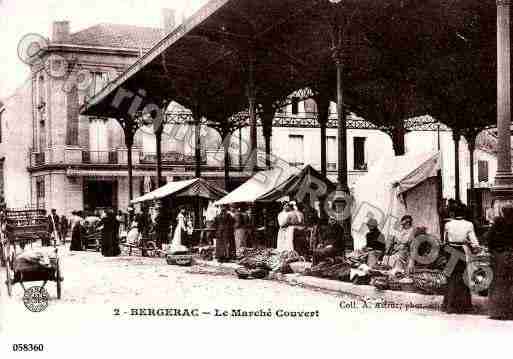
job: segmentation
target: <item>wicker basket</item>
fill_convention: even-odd
[[[393,278],[389,278],[388,285],[390,290],[399,291],[403,290],[402,289],[402,286],[399,279]]]
[[[376,277],[372,277],[370,284],[371,285],[378,289],[383,290],[389,289],[389,281],[387,276],[374,276]]]
[[[167,254],[166,256],[166,260],[168,264],[173,265],[188,266],[192,264],[193,258],[191,254]]]
[[[406,292],[414,292],[416,291],[416,287],[412,278],[406,277],[404,278],[399,280],[398,282],[400,286],[400,290]]]
[[[292,272],[301,274],[305,273],[306,270],[311,268],[312,267],[312,263],[311,262],[307,262],[303,259],[304,260],[300,261],[289,263],[289,266],[292,271]]]
[[[447,278],[443,272],[438,270],[422,269],[416,271],[412,276],[414,283],[415,287],[425,293],[432,294],[442,294],[446,290],[447,284]]]

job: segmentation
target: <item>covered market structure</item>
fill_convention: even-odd
[[[163,113],[169,101],[175,101],[190,109],[196,128],[196,177],[200,176],[199,125],[204,118],[207,124],[219,129],[223,138],[229,137],[242,113],[246,113],[250,128],[250,169],[256,172],[257,120],[263,125],[266,151],[270,155],[270,139],[275,111],[289,93],[309,87],[318,105],[318,121],[320,125],[322,173],[326,174],[326,155],[325,134],[329,101],[336,100],[338,120],[338,189],[343,196],[347,191],[346,124],[346,116],[349,110],[390,132],[396,154],[404,153],[405,118],[428,114],[452,128],[457,151],[460,136],[464,134],[472,148],[477,133],[488,126],[498,125],[498,169],[494,190],[498,206],[513,199],[513,175],[511,170],[510,51],[510,0],[274,0],[211,0],[191,17],[164,37],[159,43],[85,105],[81,114],[117,118],[123,127],[129,156],[129,195],[132,200],[130,147],[142,118],[152,117],[158,144],[166,117]],[[266,165],[273,166],[269,155]]]

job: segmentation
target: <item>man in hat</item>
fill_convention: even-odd
[[[371,267],[378,263],[383,257],[386,248],[385,239],[378,227],[378,221],[374,218],[369,218],[366,224],[369,230],[366,234],[366,247],[369,251],[367,262],[367,266]]]
[[[51,213],[48,217],[49,224],[48,225],[48,231],[50,235],[54,237],[54,240],[56,244],[58,240],[61,240],[60,230],[59,221],[59,217],[56,212],[56,208],[52,208],[54,209],[51,209]]]

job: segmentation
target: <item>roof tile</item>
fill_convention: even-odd
[[[95,46],[121,48],[149,49],[154,46],[157,42],[163,38],[163,33],[161,29],[156,28],[128,25],[102,23],[71,34],[69,44],[80,45]]]

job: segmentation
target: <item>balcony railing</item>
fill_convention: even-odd
[[[162,164],[175,164],[180,165],[195,164],[195,155],[189,155],[178,152],[173,151],[167,152],[162,153]],[[150,163],[151,164],[156,163],[157,159],[156,153],[144,152],[140,152],[140,163],[146,164]],[[201,164],[206,164],[206,157],[202,152],[201,159]]]
[[[40,166],[44,164],[45,162],[45,154],[44,152],[40,152],[38,153],[34,153],[34,165],[36,166]]]
[[[118,164],[118,155],[117,151],[82,151],[82,163],[89,164],[93,164],[97,163],[102,164]]]

